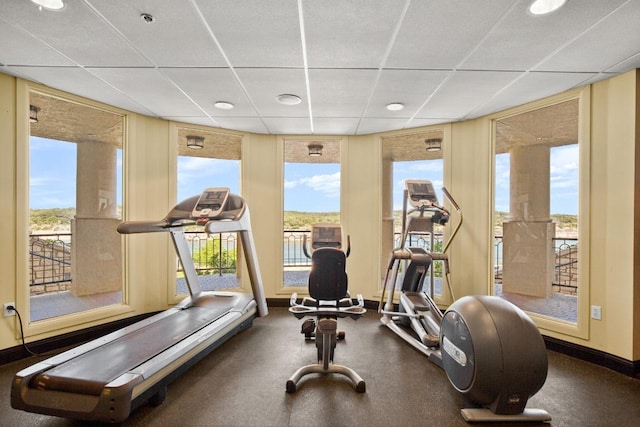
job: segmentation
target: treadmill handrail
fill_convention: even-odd
[[[171,224],[164,220],[158,221],[126,221],[119,224],[117,228],[118,233],[123,234],[136,234],[158,232],[167,232],[173,227],[182,227],[186,225],[196,224],[194,220],[186,220],[177,221]]]

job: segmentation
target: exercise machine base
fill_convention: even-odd
[[[547,422],[551,420],[551,416],[547,411],[540,409],[527,408],[521,414],[507,415],[499,415],[486,408],[466,408],[461,410],[461,414],[465,421],[472,423],[475,422]]]
[[[290,377],[286,384],[286,389],[287,393],[294,393],[297,389],[297,384],[302,377],[310,373],[327,374],[334,373],[346,376],[354,383],[356,392],[361,393],[366,393],[366,382],[352,369],[341,365],[331,364],[326,370],[322,364],[314,364],[301,367]]]

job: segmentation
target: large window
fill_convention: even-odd
[[[123,295],[121,237],[116,230],[122,216],[122,153],[124,134],[124,119],[122,115],[38,91],[31,91],[29,95],[30,110],[29,167],[29,225],[28,246],[30,321],[36,321],[120,303]]]
[[[312,225],[316,223],[340,223],[340,139],[316,139],[310,140],[284,139],[284,176],[283,275],[283,286],[307,286],[311,262],[304,254],[302,246],[305,234],[308,238]]]
[[[494,293],[531,313],[571,324],[578,323],[578,301],[583,291],[579,268],[580,251],[578,227],[580,149],[579,132],[579,99],[575,98],[534,110],[495,120],[495,202]]]
[[[235,194],[240,194],[240,176],[241,136],[194,127],[178,127],[177,196],[178,201],[201,194],[204,189],[212,187],[225,187]],[[198,226],[187,227],[185,233],[201,285],[203,290],[212,290],[240,287],[238,264],[239,249],[237,233],[222,233],[209,236]],[[182,266],[177,263],[176,294],[183,294],[187,292]]]
[[[381,264],[383,268],[382,274],[385,274],[391,252],[394,248],[403,247],[421,247],[429,251],[442,252],[445,235],[443,226],[434,225],[433,233],[416,231],[411,233],[405,242],[401,241],[403,221],[404,195],[406,180],[427,180],[432,182],[440,204],[444,203],[442,190],[443,186],[443,142],[444,132],[440,129],[417,133],[405,134],[383,138],[383,155],[385,182],[384,190],[385,200],[383,210],[383,243]],[[443,296],[443,287],[442,266],[440,261],[435,261],[433,267],[432,279],[424,284],[430,289],[423,289],[437,296]],[[431,246],[433,236],[433,249]]]

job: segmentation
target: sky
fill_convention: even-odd
[[[578,144],[569,145],[551,148],[550,161],[550,214],[563,214],[578,215]],[[496,181],[496,193],[495,210],[505,212],[509,212],[509,153],[496,155],[496,167],[495,171]]]
[[[32,137],[30,147],[30,208],[75,207],[75,194],[76,144]],[[284,210],[314,212],[338,212],[340,205],[340,170],[338,164],[309,164],[287,163],[284,170]],[[229,187],[232,193],[239,193],[240,162],[236,160],[225,160],[178,156],[178,201],[201,193],[206,187]],[[578,156],[577,145],[552,148],[550,169],[551,177],[551,213],[577,214]],[[432,181],[440,202],[443,203],[442,188],[443,169],[441,160],[425,160],[412,162],[395,162],[393,170],[394,194],[394,210],[401,210],[405,179],[427,179]],[[496,155],[496,210],[509,211],[509,155]],[[121,150],[118,150],[118,177],[122,175]],[[118,180],[118,203],[121,203],[121,182]]]
[[[62,141],[36,137],[31,137],[29,157],[30,186],[29,195],[31,209],[59,208],[74,207],[76,203],[76,150],[77,144]],[[122,197],[121,184],[122,170],[122,152],[118,149],[117,156],[117,181],[116,186],[118,190],[117,203],[121,205]]]

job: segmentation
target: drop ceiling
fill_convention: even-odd
[[[404,0],[66,0],[62,11],[41,10],[30,0],[1,0],[0,5],[0,72],[12,75],[149,116],[240,131],[290,135],[353,135],[396,130],[474,118],[561,92],[640,67],[640,0],[569,0],[563,8],[546,16],[532,16],[527,10],[532,0]],[[303,101],[297,105],[282,105],[275,100],[279,94],[297,94]],[[213,106],[218,101],[232,102],[236,108],[224,111]],[[405,104],[402,111],[389,111],[384,107],[393,101]],[[142,20],[141,14],[151,14],[153,22]]]

